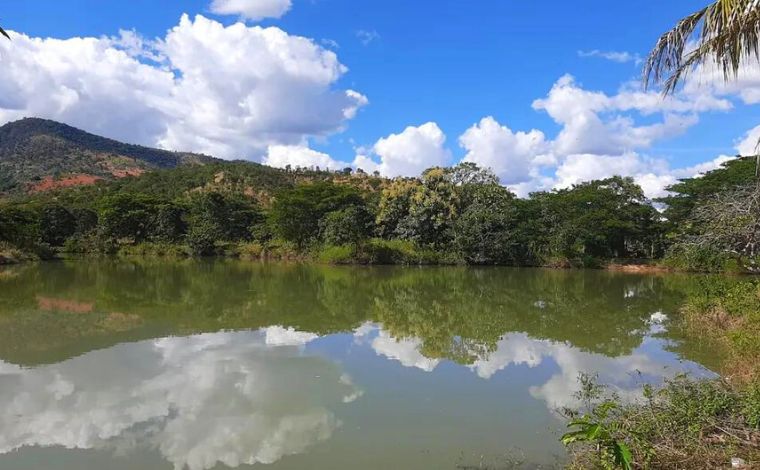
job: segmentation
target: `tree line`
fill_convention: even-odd
[[[49,194],[35,195],[0,204],[0,241],[43,255],[58,252],[112,253],[156,246],[172,252],[200,256],[226,253],[247,254],[256,257],[314,257],[333,263],[437,263],[491,265],[594,266],[608,260],[656,259],[687,252],[691,258],[716,258],[713,264],[729,260],[751,266],[758,254],[752,237],[757,237],[758,207],[750,204],[738,223],[719,209],[735,198],[735,207],[744,207],[756,192],[752,184],[754,168],[751,159],[736,159],[703,177],[683,180],[669,188],[673,195],[653,203],[632,179],[618,176],[574,185],[569,188],[534,193],[522,200],[505,188],[491,171],[466,162],[450,168],[429,168],[420,177],[385,179],[360,173],[288,171],[238,163],[165,170],[90,188],[72,188]]]

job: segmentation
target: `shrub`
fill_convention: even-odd
[[[264,247],[261,243],[257,242],[251,242],[247,243],[242,243],[238,245],[237,250],[237,254],[240,258],[247,259],[260,259],[264,252]]]
[[[362,246],[362,252],[360,257],[370,264],[435,264],[438,260],[438,256],[434,251],[427,249],[422,249],[410,241],[394,239],[394,240],[372,239]]]
[[[323,263],[330,264],[350,264],[356,261],[357,250],[355,245],[342,245],[338,246],[332,245],[330,246],[326,246],[321,249],[318,254],[318,260]]]

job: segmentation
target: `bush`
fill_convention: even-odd
[[[326,246],[321,249],[318,254],[318,260],[323,263],[330,264],[350,264],[356,262],[357,249],[355,245],[344,245],[336,246]]]
[[[665,266],[681,271],[713,273],[732,272],[736,272],[741,270],[740,265],[737,260],[728,254],[720,251],[703,248],[691,245],[676,245],[667,252],[663,262]]]
[[[238,245],[237,250],[237,256],[244,259],[260,259],[264,253],[264,247],[261,243],[257,242],[251,242],[249,243],[242,243]]]
[[[752,443],[760,439],[760,389],[756,384],[740,391],[719,380],[693,380],[680,375],[657,390],[647,385],[642,391],[643,401],[627,403],[598,386],[584,387],[579,395],[585,405],[584,410],[564,410],[570,430],[561,440],[571,448],[573,468],[675,468],[708,469],[730,467],[731,457],[740,457],[751,464],[760,462],[760,449]]]
[[[439,260],[438,256],[434,251],[427,249],[421,249],[412,242],[398,239],[393,240],[371,239],[362,248],[360,259],[369,264],[404,264],[408,265],[421,264],[436,264]]]

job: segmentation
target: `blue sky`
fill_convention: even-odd
[[[228,136],[241,144],[225,147],[178,136],[183,133],[197,137],[198,128],[172,130],[178,118],[135,111],[132,121],[103,126],[95,98],[86,100],[88,89],[71,85],[75,71],[67,71],[64,78],[51,78],[53,85],[75,90],[76,103],[67,98],[67,108],[19,103],[0,105],[0,119],[6,121],[25,113],[58,119],[125,140],[265,161],[274,164],[291,161],[298,164],[313,155],[316,162],[356,163],[357,155],[366,157],[390,176],[416,171],[427,163],[456,162],[465,157],[482,164],[512,157],[509,150],[521,146],[520,136],[504,137],[497,146],[499,126],[517,132],[540,131],[542,144],[521,154],[496,172],[510,184],[523,185],[519,191],[545,189],[605,174],[585,167],[609,166],[608,170],[657,179],[660,186],[678,177],[689,176],[695,165],[738,152],[735,145],[760,122],[754,93],[760,82],[754,74],[730,89],[709,83],[698,90],[695,84],[677,112],[681,121],[638,142],[642,128],[664,122],[673,109],[655,105],[628,107],[624,102],[634,95],[618,96],[622,86],[631,92],[639,91],[640,57],[644,57],[656,38],[679,18],[701,7],[704,1],[579,2],[523,2],[504,0],[404,0],[215,0],[226,4],[230,14],[217,14],[224,9],[208,0],[117,1],[79,0],[0,1],[0,25],[32,38],[116,38],[122,30],[132,30],[145,41],[169,42],[166,31],[177,26],[185,12],[194,23],[197,14],[228,27],[242,20],[249,27],[277,27],[289,37],[300,36],[311,39],[319,54],[331,51],[346,69],[327,80],[311,82],[304,98],[299,98],[302,81],[295,79],[292,94],[287,88],[273,92],[275,97],[290,96],[294,100],[276,121],[289,121],[285,135],[273,125],[225,127],[218,122],[206,122],[207,128],[221,127],[210,139]],[[588,142],[574,147],[555,142],[563,129],[570,133],[578,130],[570,120],[588,111],[583,93],[599,93],[618,102],[594,107],[589,116],[598,116],[605,126],[567,137],[576,141],[606,132],[615,141]],[[355,111],[343,119],[333,115],[337,108],[320,108],[346,90],[353,90],[368,100],[354,103]],[[561,90],[575,97],[557,96],[555,112],[533,105],[536,99],[548,99],[549,93],[568,73],[575,79]],[[174,69],[175,78],[185,75],[177,57],[168,53],[170,65],[153,62],[142,55],[136,59],[142,64]],[[490,115],[495,123],[490,134],[481,126],[472,133],[469,146],[460,145],[460,136]],[[260,86],[261,81],[240,80],[229,70],[218,77],[231,87]],[[437,128],[387,141],[384,149],[379,140],[402,135],[406,128],[431,122]],[[253,20],[244,16],[279,3],[284,12]],[[242,74],[258,65],[244,57],[257,57],[256,49],[244,50],[238,67]],[[326,116],[324,126],[313,121],[289,122],[314,110]],[[151,129],[130,134],[129,122],[149,122]],[[12,61],[13,45],[2,44],[0,60]],[[50,70],[51,52],[37,51],[44,70]],[[20,77],[17,83],[0,84],[0,92],[23,87]],[[688,106],[709,95],[716,101],[712,105]],[[277,157],[268,158],[267,147],[284,145]],[[291,156],[295,146],[312,151]],[[578,155],[598,155],[605,163]],[[168,137],[153,129],[171,129]],[[227,101],[247,96],[244,90]],[[557,117],[567,108],[572,116]],[[283,87],[292,82],[280,78]]]

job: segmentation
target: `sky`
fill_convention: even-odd
[[[634,177],[650,197],[663,196],[667,185],[713,168],[737,154],[752,154],[760,133],[760,66],[752,63],[729,85],[710,63],[695,73],[673,97],[664,99],[657,90],[643,91],[640,80],[642,60],[660,35],[682,17],[703,6],[704,0],[618,2],[582,0],[576,2],[492,0],[128,0],[0,0],[0,26],[9,31],[13,41],[0,41],[0,124],[29,116],[59,120],[91,132],[124,141],[175,150],[200,152],[227,159],[245,159],[277,166],[315,166],[338,169],[350,166],[391,176],[415,176],[427,167],[471,161],[490,168],[519,196],[619,174]]]

